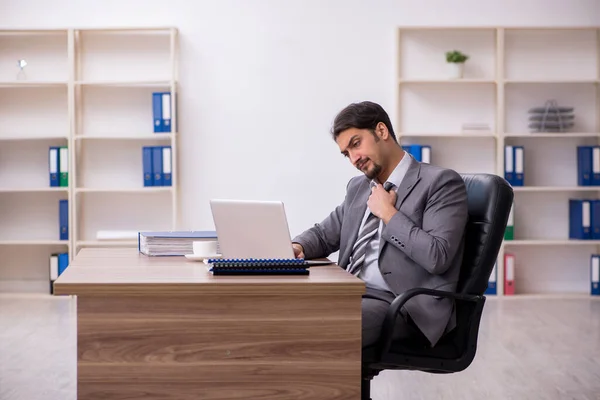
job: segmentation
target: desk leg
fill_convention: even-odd
[[[361,296],[335,295],[300,295],[282,296],[256,295],[250,296],[214,295],[87,297],[78,297],[78,400],[102,399],[107,400],[142,398],[146,400],[237,399],[285,400],[360,399],[361,381]]]

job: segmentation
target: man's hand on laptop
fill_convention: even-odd
[[[303,246],[298,243],[292,243],[293,249],[294,249],[294,253],[296,258],[305,258]]]

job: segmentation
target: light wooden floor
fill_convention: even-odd
[[[473,364],[465,372],[449,375],[433,375],[417,372],[384,371],[373,381],[372,396],[374,400],[420,399],[475,399],[479,400],[510,399],[600,399],[600,301],[586,298],[574,299],[548,299],[514,298],[487,300],[481,327],[478,354]],[[68,298],[37,297],[0,295],[0,400],[76,400],[76,360],[75,303]]]

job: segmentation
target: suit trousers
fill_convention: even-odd
[[[390,292],[366,286],[366,292],[362,298],[362,347],[364,348],[372,345],[376,343],[380,337],[383,321],[391,303],[395,299],[395,295]],[[405,312],[401,311],[396,320],[394,335],[394,340],[411,338],[418,339],[425,339],[423,335]]]

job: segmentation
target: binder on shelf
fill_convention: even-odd
[[[208,259],[209,271],[216,275],[309,275],[308,263],[303,259]]]
[[[163,186],[172,186],[172,155],[171,146],[162,146],[162,178]]]
[[[514,170],[514,151],[513,146],[507,145],[505,146],[504,167],[504,178],[510,185],[514,186],[515,177]]]
[[[592,186],[593,152],[593,146],[577,146],[577,180],[578,186]]]
[[[153,186],[163,186],[163,167],[162,154],[163,154],[161,146],[152,146],[152,162],[153,182]]]
[[[600,186],[600,146],[596,145],[597,146],[592,146],[592,168],[591,185],[596,186]]]
[[[68,157],[68,148],[65,146],[61,146],[59,149],[59,187],[68,187],[69,158]]]
[[[569,238],[582,240],[591,239],[591,200],[585,199],[569,199]]]
[[[413,144],[409,145],[403,145],[402,148],[407,152],[413,156],[417,161],[430,164],[431,162],[431,146],[428,145]]]
[[[514,254],[510,253],[505,253],[504,258],[504,272],[505,270],[504,279],[504,295],[514,295],[515,291],[515,285],[514,287],[515,281],[515,258]]]
[[[506,240],[514,240],[514,201],[511,207],[507,224],[505,231],[504,238]]]
[[[153,181],[154,181],[153,170],[153,151],[151,146],[144,146],[142,149],[143,178],[144,187],[154,186]]]
[[[162,93],[162,132],[171,132],[171,96],[170,92]]]
[[[59,253],[58,256],[58,276],[60,276],[67,268],[69,264],[69,262],[68,253]]]
[[[58,254],[54,253],[56,254],[51,254],[49,261],[49,267],[50,289],[50,294],[54,294],[53,285],[54,281],[58,278]]]
[[[60,187],[59,164],[59,146],[51,146],[49,149],[49,183],[50,187]]]
[[[600,254],[592,254],[590,258],[590,276],[591,290],[590,294],[596,296],[600,295]]]
[[[171,92],[152,92],[153,118],[153,128],[155,133],[167,133],[171,132],[171,114],[172,116],[171,107]]]
[[[162,94],[158,92],[152,93],[153,116],[153,128],[155,133],[162,132],[163,127],[162,120]]]
[[[68,215],[69,211],[68,206],[68,200],[59,200],[59,240],[68,240],[69,235],[68,222],[69,220]]]
[[[513,186],[524,186],[524,146],[513,146],[514,154],[514,179]]]
[[[600,200],[596,199],[590,201],[590,239],[595,240],[600,240]]]
[[[496,295],[497,293],[497,261],[496,261],[492,270],[489,278],[487,287],[484,293],[484,294],[489,295]]]

